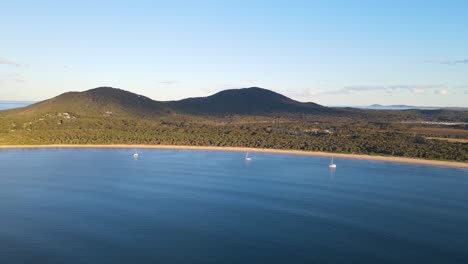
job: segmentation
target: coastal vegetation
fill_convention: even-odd
[[[403,111],[387,110],[368,110],[345,108],[330,108],[311,103],[301,103],[270,91],[258,88],[235,90],[209,97],[190,99],[173,102],[161,102],[113,88],[100,88],[80,93],[68,93],[28,107],[4,111],[0,111],[0,145],[25,144],[150,144],[246,147],[382,155],[468,162],[468,112],[459,110],[407,110]],[[242,100],[251,96],[250,92],[254,92],[255,100]]]

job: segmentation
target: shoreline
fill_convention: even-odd
[[[390,162],[403,163],[419,164],[423,165],[440,166],[460,168],[468,168],[468,163],[451,161],[428,160],[415,158],[403,157],[380,156],[376,156],[361,154],[331,153],[327,152],[308,151],[296,150],[267,149],[263,148],[233,147],[200,146],[170,145],[128,145],[124,144],[104,145],[99,144],[95,145],[91,145],[79,144],[75,145],[57,144],[51,145],[0,145],[0,150],[5,149],[29,149],[52,148],[90,148],[113,149],[129,149],[133,148],[144,149],[164,149],[187,150],[223,151],[250,152],[298,155],[310,156],[329,157],[353,159],[366,160],[373,160]]]

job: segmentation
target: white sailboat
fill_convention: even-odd
[[[329,163],[329,168],[336,168],[337,167],[336,164],[334,164],[333,156],[332,156],[330,164]]]
[[[135,149],[135,153],[133,155],[134,159],[138,159],[139,155],[137,151]]]
[[[249,152],[247,152],[245,158],[246,161],[251,161],[251,157],[249,157]]]

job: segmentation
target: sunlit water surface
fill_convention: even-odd
[[[138,160],[133,159],[133,150],[115,149],[35,149],[31,150],[0,150],[0,263],[357,263],[468,263],[468,170],[461,169],[347,159],[336,159],[337,171],[329,171],[327,158],[288,155],[251,153],[252,161],[245,163],[244,153],[170,150],[141,150]]]

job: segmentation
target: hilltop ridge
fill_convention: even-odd
[[[304,103],[294,100],[283,95],[267,89],[256,87],[249,87],[251,88],[231,89],[222,91],[207,97],[203,97],[189,98],[177,101],[168,102],[170,106],[177,110],[188,113],[197,114],[255,114],[278,113],[311,113],[326,110],[326,107],[313,103]]]
[[[305,113],[323,112],[329,109],[314,103],[304,103],[296,101],[278,93],[265,89],[256,87],[226,90],[217,93],[206,97],[189,98],[176,101],[156,101],[147,97],[117,88],[107,87],[98,87],[82,92],[68,92],[47,100],[42,101],[26,107],[5,111],[10,115],[23,115],[40,114],[50,112],[71,112],[78,115],[87,116],[99,116],[107,112],[125,116],[148,117],[173,113],[190,114],[218,115],[241,114],[245,115],[254,114],[285,113]]]
[[[105,113],[111,113],[118,114],[122,116],[138,116],[142,117],[166,113],[168,112],[167,107],[161,102],[155,101],[149,98],[120,89],[109,87],[99,87],[82,92],[67,92],[52,98],[24,107],[5,111],[9,115],[16,115],[20,116],[27,115],[38,115],[48,113],[70,112],[77,115],[84,116],[99,116]]]

